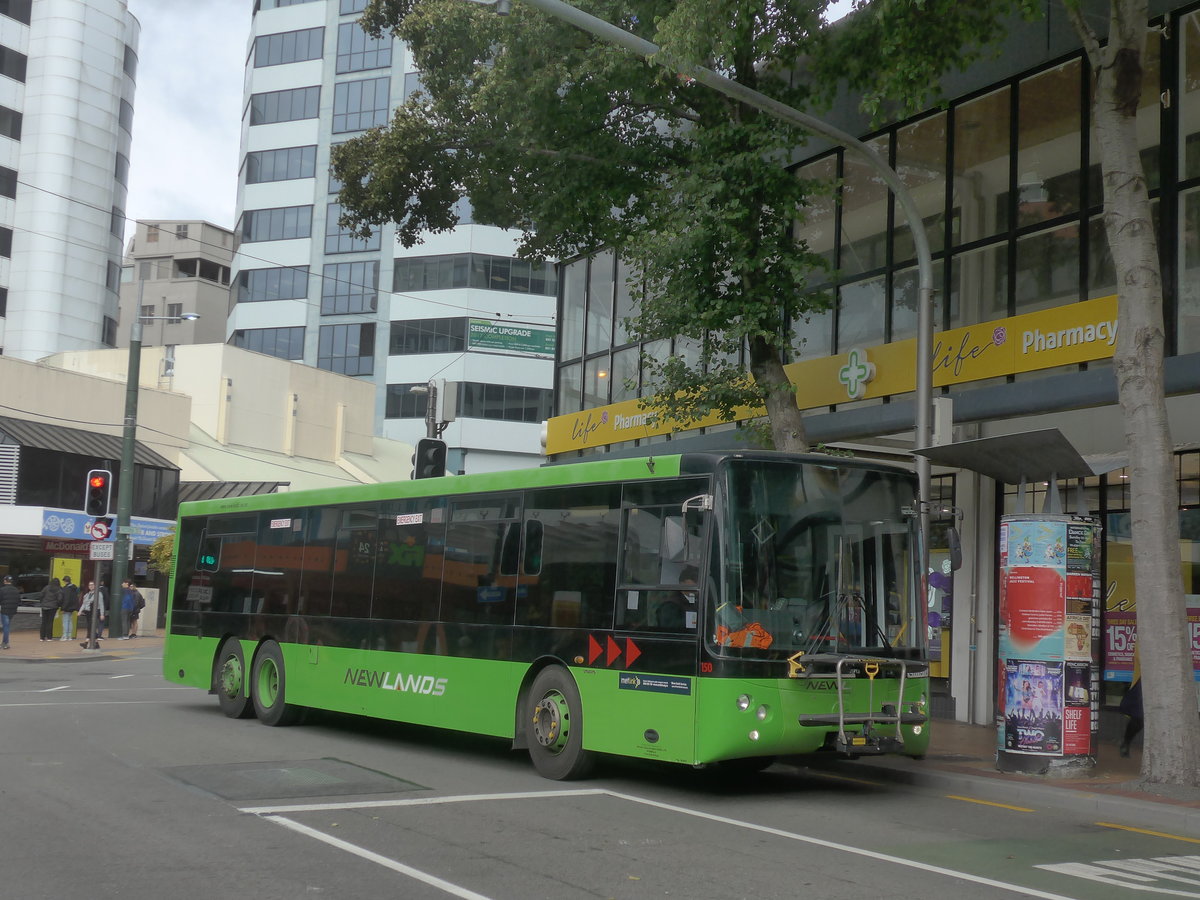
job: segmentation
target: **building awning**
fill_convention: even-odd
[[[122,437],[42,422],[0,416],[0,443],[16,444],[20,446],[120,461],[122,455]],[[134,460],[136,464],[156,468],[178,470],[177,466],[138,440],[135,444]]]
[[[1056,428],[992,437],[937,446],[913,451],[939,465],[967,469],[1009,484],[1019,484],[1022,480],[1039,481],[1085,477],[1111,470],[1112,465],[1095,468],[1084,459],[1066,437]]]
[[[289,486],[290,482],[261,482],[198,481],[194,482],[181,482],[179,492],[179,501],[183,502],[245,496],[274,493]]]

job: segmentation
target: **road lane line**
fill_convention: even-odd
[[[1028,812],[1036,812],[1034,809],[985,800],[959,795],[944,795],[949,799],[1001,808],[1015,811]]]
[[[486,896],[470,890],[402,863],[341,839],[336,838],[282,816],[268,814],[265,819],[281,825],[292,830],[368,860],[436,888],[463,900],[491,900]]]
[[[46,693],[55,692],[59,691],[66,690],[71,686],[68,685],[63,685],[55,687],[46,689],[37,690],[35,693]]]
[[[1097,826],[1128,831],[1146,835],[1193,843],[1200,844],[1200,839],[1192,838],[1174,834],[1150,830],[1113,823],[1101,822],[1095,822]]]
[[[943,875],[1012,892],[1020,895],[1048,900],[1078,900],[1064,895],[1041,891],[964,872],[827,840],[689,808],[612,791],[606,791],[610,796],[715,822],[732,825],[754,831],[898,865],[926,872]]]
[[[127,673],[125,674],[110,676],[110,680],[125,679],[123,678],[135,677],[135,673]]]
[[[280,806],[246,807],[239,808],[240,812],[262,816],[267,814],[397,807],[433,805],[451,803],[493,800],[536,799],[604,795],[610,794],[605,789],[566,789],[568,790],[463,795],[347,802],[337,803],[303,804]]]

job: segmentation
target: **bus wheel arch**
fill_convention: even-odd
[[[249,674],[240,640],[233,635],[225,637],[220,644],[213,663],[212,688],[217,697],[221,710],[227,717],[236,719],[252,717],[255,713],[249,692]]]
[[[527,736],[525,725],[526,711],[529,697],[534,680],[546,667],[555,666],[565,667],[566,663],[557,657],[549,656],[543,656],[533,661],[529,666],[519,686],[514,711],[514,735],[511,749],[517,750],[528,750]]]
[[[583,748],[584,723],[585,719],[582,702],[575,680],[567,668],[559,663],[542,666],[533,679],[520,704],[523,720],[521,728],[525,736],[525,744],[535,768],[544,777],[556,780],[569,780],[585,777],[594,765],[596,754]]]
[[[248,688],[255,714],[262,723],[271,726],[286,726],[298,723],[303,713],[303,707],[286,703],[286,669],[281,648],[275,640],[267,639],[260,644],[255,653]]]

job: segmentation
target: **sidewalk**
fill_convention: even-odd
[[[105,638],[101,640],[99,650],[86,650],[79,645],[86,639],[86,629],[83,635],[70,641],[60,641],[57,637],[44,643],[39,638],[39,622],[36,615],[23,612],[14,617],[10,635],[10,649],[0,651],[0,662],[86,661],[90,660],[120,658],[144,650],[150,645],[161,652],[163,642],[162,631],[157,631],[147,636],[125,640]]]

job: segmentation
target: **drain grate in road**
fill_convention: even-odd
[[[227,800],[238,802],[273,799],[390,793],[427,789],[421,785],[337,759],[322,759],[168,767],[161,770],[167,776]]]

